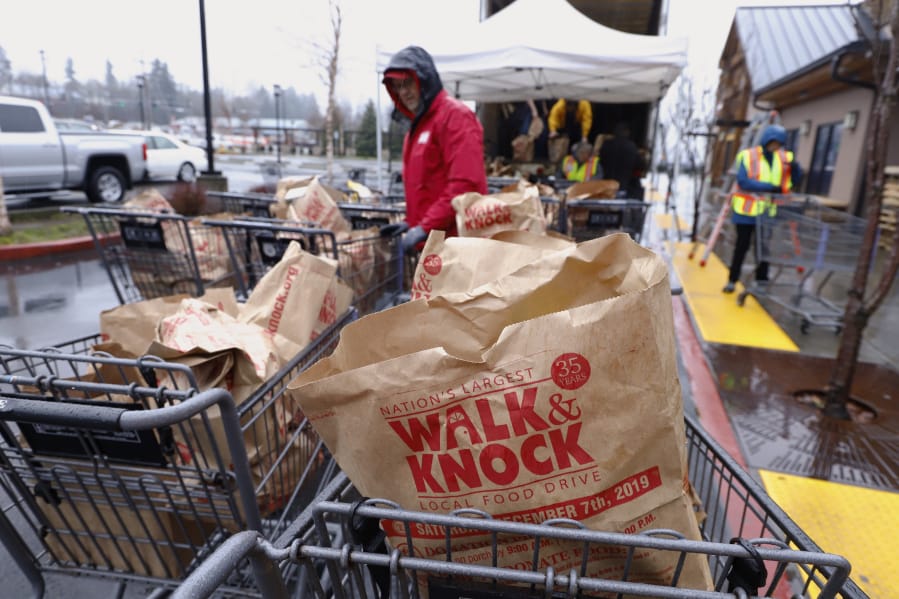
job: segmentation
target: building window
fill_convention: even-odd
[[[785,149],[791,151],[795,154],[798,153],[799,145],[799,128],[792,129],[788,130],[787,129],[787,133]]]
[[[818,125],[815,139],[813,156],[809,170],[805,189],[806,193],[820,195],[828,195],[830,188],[839,148],[842,126],[842,122]]]

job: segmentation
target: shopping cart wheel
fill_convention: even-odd
[[[743,307],[745,303],[748,292],[745,291],[740,293],[737,297],[737,305],[741,307]]]
[[[810,327],[810,323],[807,319],[803,319],[800,326],[800,330],[802,334],[808,334],[809,329]]]

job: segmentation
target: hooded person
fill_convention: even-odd
[[[488,193],[484,164],[483,129],[474,112],[461,102],[449,96],[443,86],[431,56],[421,47],[409,46],[394,54],[384,74],[383,82],[395,106],[394,117],[408,119],[411,123],[403,141],[402,170],[406,207],[405,222],[387,225],[380,230],[383,236],[403,234],[402,245],[405,251],[416,248],[432,230],[443,230],[449,235],[457,234],[455,212],[451,202],[455,196],[469,192]]]
[[[776,216],[777,206],[769,194],[788,194],[801,183],[802,173],[800,165],[795,160],[793,152],[785,149],[787,134],[785,128],[779,125],[769,125],[762,133],[758,145],[743,149],[736,157],[737,176],[736,180],[738,189],[732,196],[732,221],[735,225],[737,236],[729,269],[729,279],[722,291],[726,293],[734,293],[736,282],[740,279],[743,261],[752,241],[757,218],[764,213],[771,217]],[[765,285],[768,281],[768,263],[760,260],[756,266],[755,279],[757,284]]]

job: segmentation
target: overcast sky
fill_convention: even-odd
[[[202,90],[202,70],[198,0],[155,0],[141,3],[128,0],[0,0],[0,42],[15,71],[41,72],[41,49],[44,53],[48,78],[62,83],[67,58],[72,58],[78,80],[104,79],[107,58],[119,80],[129,80],[157,58],[166,63],[177,82]],[[274,83],[315,94],[324,106],[324,85],[310,59],[310,43],[325,44],[329,30],[328,0],[208,0],[205,4],[210,85],[239,93],[261,85],[270,89]],[[338,96],[359,107],[373,95],[377,85],[374,56],[376,44],[398,47],[412,42],[426,47],[435,40],[451,39],[459,30],[478,21],[480,0],[339,0],[343,13],[343,38]],[[668,35],[688,37],[690,69],[698,73],[714,73],[737,4],[819,4],[842,3],[846,0],[669,0]],[[540,34],[539,23],[522,24]]]

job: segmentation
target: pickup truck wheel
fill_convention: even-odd
[[[89,201],[95,203],[113,203],[121,201],[125,194],[125,178],[115,167],[105,166],[95,170],[91,176],[86,192]]]
[[[196,179],[196,171],[194,166],[191,163],[187,162],[182,164],[178,172],[178,180],[183,182],[190,183],[194,182]]]

